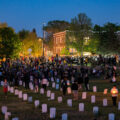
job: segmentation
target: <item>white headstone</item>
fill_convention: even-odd
[[[51,100],[54,100],[55,98],[55,93],[51,93]]]
[[[10,86],[8,86],[8,91],[10,91]]]
[[[97,92],[97,87],[95,86],[93,86],[93,92]]]
[[[11,119],[13,120],[19,120],[19,118],[17,117],[13,118]]]
[[[58,84],[60,81],[58,77],[56,81]]]
[[[34,87],[32,83],[30,81],[29,86],[30,90],[34,90]]]
[[[98,114],[99,110],[98,106],[94,106],[93,108],[93,112],[95,115]]]
[[[1,86],[4,86],[4,81],[1,81]]]
[[[23,101],[27,101],[28,97],[28,95],[27,94],[23,94]]]
[[[51,95],[51,91],[49,89],[47,92],[47,97],[50,97]]]
[[[52,107],[51,109],[50,107],[50,119],[52,119],[56,117],[56,108]]]
[[[49,86],[49,82],[47,82],[47,88]]]
[[[14,93],[14,88],[12,86],[10,89],[10,93]]]
[[[115,120],[115,114],[113,113],[109,113],[108,118],[108,120]]]
[[[42,113],[47,113],[47,104],[42,104]]]
[[[72,93],[71,88],[72,87],[68,87],[67,89],[67,93],[70,94]]]
[[[106,95],[108,91],[108,89],[104,89],[104,90],[103,94]]]
[[[70,107],[72,107],[72,99],[68,99],[67,101],[67,105]]]
[[[107,106],[108,104],[107,103],[107,99],[103,99],[103,106]]]
[[[80,112],[84,112],[84,103],[79,103],[79,110]]]
[[[7,106],[2,106],[1,110],[4,115],[7,111]]]
[[[118,103],[118,110],[120,110],[120,100]]]
[[[54,80],[54,78],[52,76],[51,79],[52,83]]]
[[[95,96],[93,94],[91,97],[91,103],[95,103]]]
[[[44,94],[44,88],[41,88],[40,90],[40,94]]]
[[[35,107],[39,107],[40,101],[39,100],[35,100],[34,103]]]
[[[5,120],[9,120],[9,116],[11,116],[11,113],[10,112],[6,112],[5,115]]]
[[[21,87],[22,85],[22,81],[20,79],[19,84]]]
[[[52,83],[52,88],[55,88],[55,82]]]
[[[19,95],[19,90],[15,89],[15,95]]]
[[[67,113],[63,113],[62,116],[62,120],[68,120],[68,116]]]
[[[56,90],[59,90],[59,84],[56,84]]]
[[[22,98],[23,96],[22,95],[22,91],[19,91],[18,98]]]
[[[82,99],[86,99],[87,93],[86,92],[82,92]]]
[[[29,97],[28,98],[28,102],[32,102],[32,96],[31,96]]]
[[[58,103],[61,103],[62,101],[62,97],[60,95],[58,98]]]

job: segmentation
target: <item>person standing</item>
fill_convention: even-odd
[[[84,82],[86,90],[87,92],[89,89],[89,79],[88,74],[86,74],[84,80]]]
[[[63,93],[64,97],[65,96],[67,91],[67,79],[66,76],[61,84],[61,86]]]
[[[114,85],[112,89],[111,88],[111,93],[112,97],[113,105],[116,106],[116,103],[118,94],[118,90],[116,86]]]
[[[78,87],[79,91],[81,88],[82,90],[83,78],[82,74],[79,74],[78,79]]]
[[[74,99],[74,100],[78,100],[78,86],[77,81],[74,81],[74,83],[72,83],[72,88]]]
[[[8,86],[7,79],[5,79],[4,82],[3,90],[4,90],[5,97],[7,98]]]

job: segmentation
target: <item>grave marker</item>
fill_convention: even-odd
[[[97,87],[95,86],[93,86],[93,92],[97,92]]]
[[[107,106],[108,104],[107,103],[107,99],[103,99],[103,106]]]
[[[87,93],[86,92],[82,92],[82,99],[86,99]]]
[[[93,94],[91,97],[91,103],[95,103],[95,96]]]
[[[41,88],[40,90],[40,94],[44,94],[44,88]]]
[[[1,110],[4,115],[7,111],[7,106],[2,106]]]
[[[109,113],[108,118],[108,120],[115,120],[115,114],[113,113]]]
[[[34,103],[34,104],[36,108],[39,107],[40,101],[39,100],[35,100]]]
[[[108,91],[108,89],[104,89],[104,90],[103,94],[106,95]]]
[[[23,96],[22,95],[22,91],[19,91],[18,98],[22,98]]]
[[[68,116],[67,113],[63,113],[62,116],[62,120],[68,120]]]
[[[23,101],[27,101],[28,97],[28,95],[27,94],[23,94]]]
[[[50,119],[52,119],[56,117],[56,108],[52,107],[51,109],[50,107]]]
[[[55,98],[55,93],[51,93],[51,100],[54,100]]]
[[[42,113],[47,113],[47,104],[42,104]]]
[[[84,112],[84,103],[79,103],[79,110],[80,112]]]
[[[67,101],[67,105],[70,107],[72,107],[72,99],[68,99]]]
[[[62,103],[62,97],[60,95],[58,98],[58,103]]]

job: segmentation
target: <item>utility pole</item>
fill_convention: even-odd
[[[43,58],[44,56],[44,43],[45,37],[44,24],[46,23],[43,23],[43,41],[42,45],[43,49]]]

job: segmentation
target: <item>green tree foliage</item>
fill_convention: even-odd
[[[18,36],[14,31],[13,29],[9,27],[4,27],[6,28],[1,28],[0,31],[0,56],[8,58],[17,57],[18,56],[21,49],[21,43]]]
[[[101,27],[97,25],[95,25],[94,30],[94,37],[98,39],[99,40],[99,44],[97,52],[101,54],[115,54],[120,52],[120,44],[117,34],[118,29],[119,31],[119,26],[115,25],[117,24],[110,23],[105,24],[103,27]]]
[[[29,34],[29,31],[22,29],[24,30],[19,31],[18,34],[21,41],[25,39]]]
[[[36,33],[34,32],[29,32],[26,38],[22,40],[22,45],[23,43],[22,48],[23,51],[22,52],[23,55],[28,56],[30,54],[34,56],[41,56],[42,54],[42,40],[37,38]],[[31,53],[29,53],[28,49],[32,49]]]
[[[69,28],[70,24],[67,22],[65,21],[55,20],[53,21],[49,21],[47,25],[47,26],[44,27],[44,30],[49,33],[54,33],[64,31]]]
[[[60,54],[63,55],[70,55],[69,49],[65,48],[62,49]]]
[[[72,19],[71,22],[70,31],[67,32],[66,38],[67,42],[66,42],[68,46],[71,46],[75,48],[78,52],[82,54],[84,49],[84,38],[90,36],[91,32],[92,24],[91,20],[85,13],[82,13],[78,14],[78,16]]]

